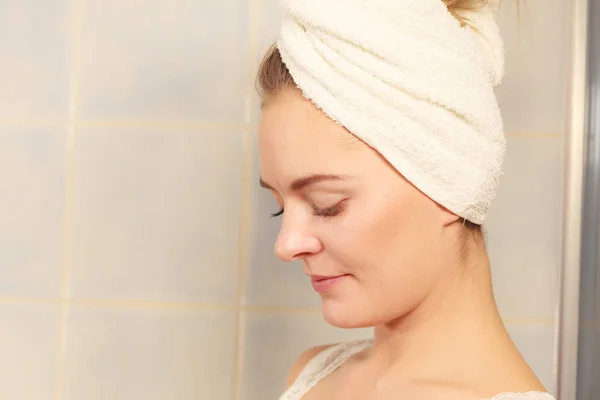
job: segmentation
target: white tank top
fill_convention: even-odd
[[[330,347],[318,354],[308,362],[290,388],[281,396],[279,400],[299,400],[323,379],[342,365],[348,358],[372,345],[372,340],[358,340],[360,341],[346,342]],[[489,400],[555,400],[554,397],[547,393],[537,392],[529,392],[527,393],[502,393]]]

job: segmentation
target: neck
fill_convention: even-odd
[[[468,382],[474,379],[478,382],[484,382],[484,374],[490,374],[492,368],[500,371],[517,367],[527,368],[505,329],[494,300],[489,262],[483,247],[471,260],[468,264],[458,265],[454,268],[448,268],[449,272],[425,300],[409,314],[389,323],[376,327],[374,342],[371,354],[373,360],[378,360],[377,364],[399,376],[413,381],[447,383]]]

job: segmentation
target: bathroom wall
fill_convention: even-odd
[[[338,331],[321,321],[318,299],[310,291],[299,267],[278,262],[271,253],[278,222],[267,217],[276,205],[258,186],[255,137],[258,113],[252,78],[260,55],[275,37],[279,11],[274,0],[23,0],[0,2],[0,350],[0,398],[26,400],[198,399],[225,400],[262,400],[277,397],[293,357],[310,345],[366,336],[370,331]],[[557,0],[525,0],[518,18],[514,1],[505,0],[501,23],[506,41],[507,77],[499,95],[506,122],[509,150],[501,190],[487,224],[496,295],[507,326],[520,349],[547,386],[552,389],[553,333],[559,242],[561,123],[563,93],[565,1]]]

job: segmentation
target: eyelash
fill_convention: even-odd
[[[340,214],[344,210],[345,206],[345,202],[343,201],[331,207],[323,209],[316,209],[313,211],[313,215],[325,218],[329,218],[334,217]],[[276,217],[281,216],[284,212],[283,208],[275,213],[271,214],[272,217]]]
[[[271,215],[271,217],[276,217],[281,216],[284,212],[283,208],[278,211],[269,215]]]

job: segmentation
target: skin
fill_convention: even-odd
[[[261,185],[271,191],[283,211],[280,232],[275,244],[275,253],[284,261],[302,260],[307,276],[343,276],[331,289],[320,293],[324,318],[332,325],[343,328],[374,327],[374,343],[372,347],[352,357],[306,395],[303,399],[391,399],[401,395],[407,398],[479,400],[504,392],[521,392],[544,389],[517,351],[502,323],[493,296],[489,264],[483,242],[467,232],[460,218],[434,202],[408,182],[376,152],[320,112],[295,89],[287,89],[268,99],[263,108],[259,134]],[[307,350],[293,366],[288,384],[292,382],[306,363],[324,347]]]

